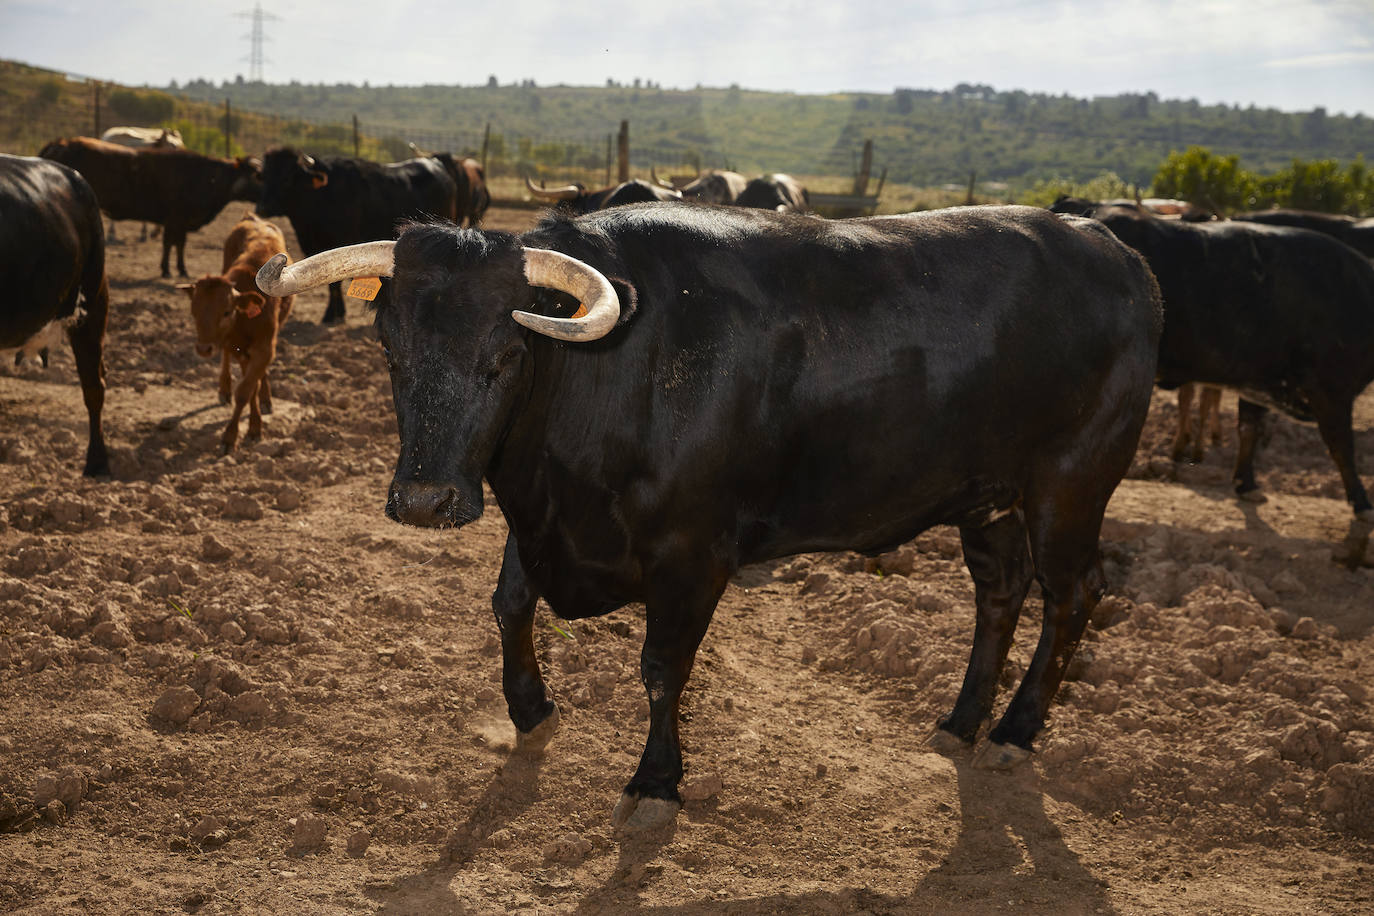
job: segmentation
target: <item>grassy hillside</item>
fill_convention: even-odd
[[[392,87],[195,83],[167,89],[189,99],[220,102],[227,96],[246,109],[328,121],[357,118],[375,132],[452,137],[451,148],[478,147],[486,124],[509,150],[517,138],[578,143],[604,158],[605,140],[624,118],[630,122],[636,165],[642,157],[732,166],[746,173],[773,170],[812,174],[850,174],[863,139],[875,139],[875,162],[893,182],[931,186],[965,182],[970,172],[1024,189],[1038,179],[1064,177],[1082,181],[1109,170],[1130,182],[1147,184],[1169,151],[1199,145],[1239,156],[1248,169],[1267,173],[1287,165],[1294,157],[1351,159],[1374,147],[1374,119],[1328,115],[1322,110],[1296,114],[1267,109],[1199,105],[1196,101],[1162,100],[1151,94],[1082,99],[964,85],[945,91],[900,89],[890,94],[805,95],[726,89],[665,90],[655,86],[539,87],[533,85]]]
[[[1195,101],[1161,100],[1151,94],[1082,99],[964,85],[945,91],[899,89],[889,94],[806,95],[749,91],[738,87],[671,90],[653,84],[585,87],[519,85],[386,87],[343,85],[198,82],[139,90],[72,80],[59,73],[0,60],[0,150],[31,154],[55,136],[92,133],[96,124],[175,124],[195,149],[216,154],[260,154],[271,145],[294,144],[317,155],[355,153],[384,161],[409,155],[407,143],[457,152],[487,150],[488,171],[499,193],[516,194],[521,174],[594,183],[605,179],[619,123],[629,121],[633,171],[688,172],[709,165],[748,172],[783,171],[801,176],[817,190],[846,191],[865,139],[875,140],[874,176],[886,168],[883,210],[958,202],[972,172],[984,199],[1020,199],[1048,180],[1084,182],[1109,172],[1126,182],[1146,187],[1170,152],[1197,145],[1240,158],[1244,167],[1259,174],[1279,170],[1296,158],[1351,160],[1374,148],[1374,119],[1199,104]],[[227,145],[223,131],[227,99],[231,131]]]

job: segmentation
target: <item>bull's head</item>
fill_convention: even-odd
[[[257,292],[238,292],[224,276],[206,275],[192,284],[180,284],[177,288],[188,293],[191,303],[191,311],[197,336],[196,353],[205,358],[213,357],[218,347],[222,347],[237,315],[249,320],[260,314],[265,304],[264,296]]]
[[[527,330],[562,341],[587,342],[607,335],[620,319],[620,298],[607,278],[586,263],[552,250],[523,248],[515,236],[505,233],[417,226],[396,242],[373,242],[323,252],[286,267],[284,257],[273,258],[258,272],[258,286],[269,295],[281,296],[351,277],[392,276],[392,301],[377,311],[376,324],[391,375],[401,446],[385,512],[391,519],[423,527],[457,527],[478,518],[483,510],[482,479],[506,429],[519,392],[532,373]],[[525,309],[552,295],[535,288],[557,291],[581,303],[571,318],[537,314]]]
[[[256,211],[258,215],[266,217],[287,215],[301,200],[303,195],[328,185],[328,173],[313,158],[290,147],[270,149],[261,162],[261,192]]]

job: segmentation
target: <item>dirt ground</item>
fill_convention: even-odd
[[[125,223],[109,258],[113,304],[107,354],[113,480],[81,479],[86,423],[69,348],[58,346],[50,368],[0,366],[0,910],[27,913],[903,913],[1338,914],[1374,912],[1374,562],[1351,570],[1330,559],[1351,521],[1335,471],[1314,430],[1280,418],[1259,461],[1267,503],[1238,503],[1228,492],[1235,400],[1224,401],[1225,443],[1177,474],[1167,459],[1175,402],[1159,392],[1136,463],[1111,505],[1103,543],[1113,594],[1102,605],[1030,763],[1009,774],[982,772],[925,746],[936,717],[952,705],[973,634],[972,591],[954,529],[936,529],[881,559],[816,554],[744,570],[722,600],[684,701],[685,808],[671,830],[624,841],[612,833],[608,815],[642,748],[648,710],[637,669],[643,609],[572,623],[540,611],[536,645],[563,716],[560,730],[542,760],[513,756],[490,604],[505,532],[497,509],[457,533],[402,528],[381,514],[397,446],[388,379],[361,302],[350,300],[347,325],[322,329],[323,291],[299,296],[273,371],[275,408],[262,441],[221,459],[216,447],[229,410],[216,402],[216,363],[196,357],[186,296],[157,275],[158,246]],[[191,240],[187,261],[196,274],[218,270],[221,241],[244,208],[236,203]],[[1003,685],[1018,681],[1039,630],[1039,601],[1032,595]],[[1359,403],[1357,442],[1365,482],[1374,483],[1374,391]],[[497,210],[488,224],[521,229],[535,214]]]

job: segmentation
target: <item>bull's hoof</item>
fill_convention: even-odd
[[[946,756],[951,756],[967,752],[971,746],[971,742],[967,742],[943,728],[936,728],[926,741],[927,745],[936,752]]]
[[[681,807],[680,802],[655,798],[642,798],[627,793],[623,793],[612,814],[612,825],[618,833],[639,833],[664,827],[674,822]]]
[[[1355,512],[1355,517],[1357,521],[1369,526],[1372,532],[1374,529],[1374,508]]]
[[[1263,504],[1268,501],[1267,497],[1262,490],[1255,488],[1242,491],[1238,490],[1236,494],[1239,500],[1255,504]]]
[[[557,730],[560,718],[559,708],[555,705],[550,715],[528,732],[517,731],[516,740],[516,749],[517,753],[536,754],[542,754]]]
[[[226,390],[219,391],[219,401],[221,405],[227,405],[232,401],[231,394]]]
[[[259,408],[261,415],[266,416],[273,413],[271,402],[261,402]]]
[[[978,748],[973,757],[972,765],[979,769],[1005,771],[1013,769],[1028,759],[1032,755],[1030,750],[1013,745],[1006,745],[988,741]]]

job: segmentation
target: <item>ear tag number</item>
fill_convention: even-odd
[[[381,286],[381,280],[376,277],[360,277],[352,280],[347,290],[347,296],[370,301],[374,300]]]

